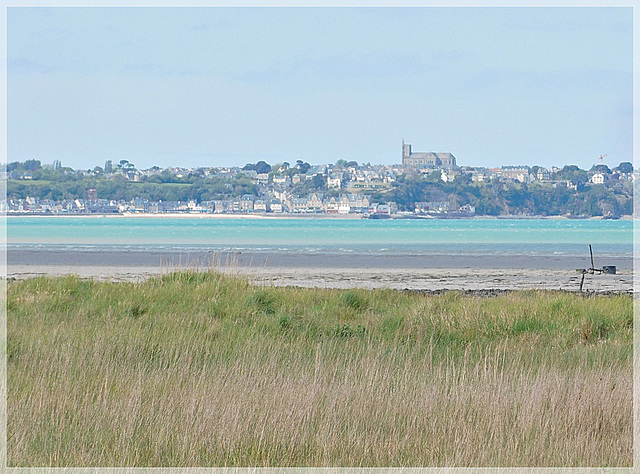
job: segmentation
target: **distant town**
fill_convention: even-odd
[[[403,140],[401,157],[397,164],[385,165],[360,164],[354,161],[340,160],[333,164],[312,165],[301,160],[271,164],[261,161],[240,167],[159,168],[140,169],[127,160],[109,161],[92,169],[71,169],[57,160],[50,164],[43,164],[38,160],[8,163],[3,177],[7,185],[7,199],[0,202],[0,211],[8,215],[157,214],[186,213],[190,214],[357,215],[369,218],[454,218],[480,215],[524,217],[541,216],[592,217],[616,218],[633,213],[633,184],[637,174],[631,162],[621,162],[611,169],[604,161],[605,155],[587,171],[573,165],[547,168],[527,165],[507,165],[496,168],[460,166],[451,152],[415,152]]]

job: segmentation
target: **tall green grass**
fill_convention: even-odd
[[[435,296],[412,295],[390,290],[340,290],[255,287],[243,279],[212,272],[180,272],[138,283],[97,282],[73,277],[32,279],[8,284],[8,328],[7,351],[8,387],[8,461],[10,466],[630,466],[632,462],[632,297],[626,296],[586,298],[568,293],[528,291],[484,299],[451,292]]]

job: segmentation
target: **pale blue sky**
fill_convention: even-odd
[[[7,139],[8,161],[38,159],[47,164],[56,159],[73,168],[89,168],[125,158],[141,168],[153,166],[230,166],[259,161],[327,163],[342,159],[385,164],[400,163],[402,138],[417,151],[451,151],[461,165],[498,166],[505,164],[554,165],[576,164],[589,169],[603,153],[610,167],[632,159],[633,26],[631,8],[204,8],[35,8],[9,7],[7,14]]]

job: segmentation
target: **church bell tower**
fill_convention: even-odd
[[[405,144],[404,140],[402,140],[402,161],[403,165],[406,164],[405,161],[411,154],[411,145],[409,144]]]

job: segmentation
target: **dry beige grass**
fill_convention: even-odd
[[[9,288],[9,328],[8,459],[11,466],[631,466],[632,456],[631,298],[594,298],[548,293],[526,293],[486,299],[447,295],[427,298],[391,292],[353,292],[251,288],[242,281],[215,276],[203,281],[186,279],[130,285],[82,282],[69,279],[12,283]]]

